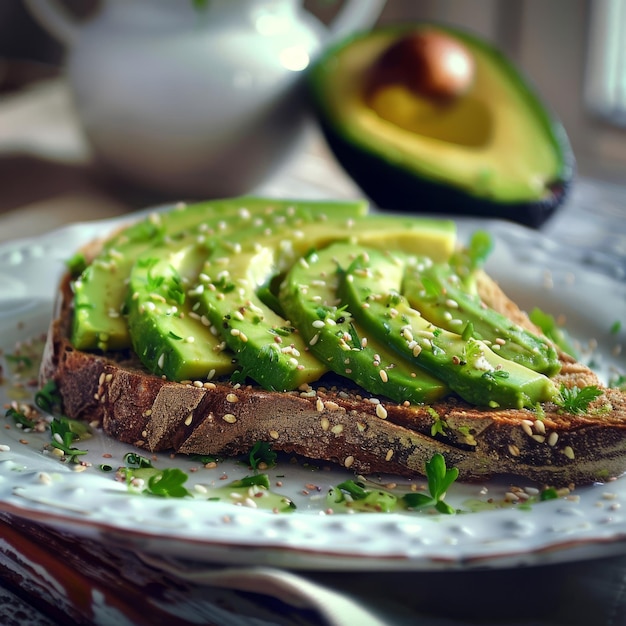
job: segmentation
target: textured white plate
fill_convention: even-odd
[[[97,467],[104,462],[117,468],[130,448],[100,434],[78,446],[89,450],[90,467],[80,473],[44,451],[50,434],[24,433],[8,418],[0,417],[0,510],[69,529],[78,534],[168,556],[223,563],[269,564],[304,569],[354,569],[405,570],[481,567],[499,567],[587,558],[626,551],[626,479],[575,489],[571,496],[525,506],[481,507],[469,502],[502,501],[510,486],[531,486],[516,479],[469,485],[454,485],[446,500],[467,512],[453,516],[423,513],[326,515],[324,499],[328,488],[351,476],[342,469],[282,461],[268,472],[276,491],[293,498],[298,508],[294,513],[282,514],[199,498],[180,500],[130,495],[125,486]],[[497,243],[487,269],[525,309],[537,305],[554,315],[566,315],[568,329],[583,347],[598,342],[592,358],[604,377],[625,363],[615,346],[626,337],[610,332],[616,319],[626,326],[626,286],[621,278],[577,260],[564,248],[532,231],[504,222],[466,221],[458,222],[461,239],[477,228],[491,230]],[[52,301],[65,259],[84,242],[107,233],[118,221],[74,225],[35,240],[10,243],[0,247],[0,348],[11,355],[17,341],[32,339],[45,331],[52,311]],[[221,462],[212,470],[184,458],[159,455],[153,463],[159,467],[179,467],[190,474],[190,485],[222,486],[251,472],[236,461]],[[5,362],[5,382],[0,387],[0,400],[5,405],[15,394]]]

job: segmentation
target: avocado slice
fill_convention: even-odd
[[[473,337],[447,331],[423,318],[418,310],[412,308],[400,292],[405,263],[403,259],[372,249],[365,249],[348,268],[339,285],[339,293],[355,317],[368,331],[387,343],[400,354],[443,380],[460,396],[473,405],[506,408],[534,407],[538,402],[552,401],[558,397],[558,389],[548,377],[502,357],[490,349],[486,343]]]
[[[221,269],[226,257],[241,250],[241,244],[233,239],[248,237],[251,243],[276,232],[285,237],[287,233],[295,233],[305,224],[331,222],[330,228],[341,226],[359,216],[362,210],[362,203],[320,203],[310,202],[292,203],[282,202],[276,205],[268,201],[258,210],[247,213],[247,219],[227,223],[222,216],[202,222],[202,237],[194,232],[170,238],[143,251],[133,263],[128,280],[126,303],[128,330],[133,349],[147,369],[171,380],[205,380],[232,373],[237,365],[234,353],[225,349],[224,341],[206,316],[200,313],[199,295],[202,289],[198,281],[207,258],[215,252]],[[254,263],[253,272],[270,273],[272,269]],[[235,254],[233,264],[243,264]],[[230,270],[236,272],[234,265]]]
[[[418,249],[427,250],[435,257],[442,260],[449,258],[454,249],[456,238],[455,223],[448,221],[373,215],[358,220],[333,218],[303,224],[295,231],[288,224],[271,232],[256,228],[242,231],[226,240],[210,254],[199,275],[199,284],[192,290],[197,291],[202,307],[198,312],[206,316],[234,354],[243,377],[249,377],[267,389],[286,391],[317,380],[328,370],[328,365],[314,356],[297,328],[259,297],[259,289],[272,282],[273,278],[285,272],[311,249],[320,249],[336,241],[348,242],[352,245],[363,242],[382,249],[395,248],[407,251]]]
[[[372,394],[389,398],[399,403],[407,401],[413,404],[431,403],[450,393],[447,385],[389,348],[386,343],[367,333],[338,297],[337,289],[339,278],[339,272],[351,265],[360,249],[352,244],[336,243],[303,258],[290,269],[280,288],[279,296],[282,307],[298,329],[310,350],[332,371],[353,381]]]
[[[367,202],[360,200],[342,202],[281,200],[253,197],[240,197],[179,206],[170,211],[150,213],[147,217],[122,230],[107,241],[98,255],[73,283],[75,310],[72,333],[72,343],[79,350],[119,350],[131,347],[131,341],[125,316],[127,287],[126,283],[136,258],[145,251],[156,245],[167,243],[192,239],[205,241],[265,220],[282,219],[295,210],[304,209],[319,213],[320,218],[330,215],[363,216],[368,212]]]
[[[539,227],[565,199],[574,174],[574,156],[564,129],[512,64],[497,50],[484,40],[462,31],[430,23],[416,23],[381,27],[346,39],[331,47],[321,56],[308,73],[308,83],[312,104],[327,140],[339,162],[371,200],[383,209],[497,217]],[[389,53],[399,43],[424,35],[449,38],[465,47],[473,62],[473,82],[457,97],[442,100],[420,92],[411,86],[408,75],[418,64],[411,59]],[[385,59],[399,57],[404,66],[391,72]],[[376,80],[381,71],[389,73],[391,80]]]
[[[433,263],[429,258],[414,259],[407,263],[403,281],[402,292],[410,305],[420,311],[422,317],[448,331],[459,333],[471,324],[472,336],[482,340],[501,356],[536,371],[552,376],[558,373],[561,367],[557,352],[551,343],[516,324],[503,315],[486,306],[481,300],[477,293],[469,293],[464,287],[464,281],[450,264]]]

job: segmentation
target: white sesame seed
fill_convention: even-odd
[[[381,404],[377,404],[376,406],[376,410],[375,411],[377,416],[381,419],[386,419],[388,415],[388,413],[385,407]]]

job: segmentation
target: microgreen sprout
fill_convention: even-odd
[[[429,494],[414,492],[406,494],[402,497],[409,508],[413,508],[434,507],[438,512],[446,514],[454,514],[456,510],[443,500],[449,488],[457,478],[459,472],[457,467],[447,468],[445,458],[440,453],[436,453],[430,460],[426,462],[425,467],[428,485]]]

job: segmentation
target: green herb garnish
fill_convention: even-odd
[[[60,450],[64,453],[66,459],[71,463],[78,463],[78,457],[87,454],[88,451],[79,449],[72,446],[73,442],[84,438],[90,436],[88,426],[84,423],[64,417],[55,417],[50,424],[52,439],[50,445]]]
[[[14,419],[15,423],[21,425],[22,427],[31,429],[35,427],[36,422],[28,418],[21,412],[12,407],[9,407],[5,414],[6,417],[10,417]]]
[[[151,461],[147,458],[134,452],[129,452],[124,457],[124,462],[128,468],[152,468],[153,466]]]
[[[479,229],[478,231],[474,232],[470,240],[468,250],[470,270],[475,270],[483,267],[487,259],[491,253],[494,246],[493,239],[490,233]]]
[[[145,490],[148,494],[160,497],[166,497],[181,498],[192,495],[184,486],[188,478],[188,474],[177,468],[168,468],[149,477],[147,483],[147,487]]]
[[[436,453],[425,465],[429,493],[411,493],[403,495],[403,499],[408,507],[413,508],[434,507],[438,512],[446,514],[455,514],[455,509],[445,502],[444,499],[447,491],[457,478],[459,473],[457,468],[447,468],[445,458],[440,453]]]
[[[34,399],[36,406],[43,411],[51,414],[52,413],[61,406],[61,397],[56,384],[53,380],[50,380],[35,394]]]
[[[66,266],[72,278],[76,278],[81,275],[83,271],[87,268],[88,264],[85,256],[82,252],[78,252],[66,261]]]
[[[266,467],[275,467],[277,455],[272,449],[269,443],[262,441],[257,441],[254,445],[249,454],[249,464],[252,469],[256,471],[261,463],[264,463]]]
[[[561,409],[568,413],[581,415],[587,413],[590,404],[602,394],[602,390],[596,386],[592,385],[580,388],[576,386],[569,388],[561,384],[560,391],[560,397],[557,402]]]
[[[538,326],[544,335],[551,340],[563,351],[573,357],[578,359],[577,352],[571,343],[567,332],[561,327],[557,323],[554,317],[550,314],[543,311],[536,306],[529,314],[529,319],[537,326]]]

